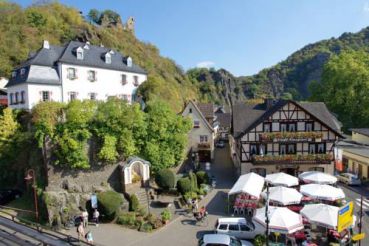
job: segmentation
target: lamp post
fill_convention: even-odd
[[[39,222],[38,204],[36,188],[36,180],[35,171],[33,169],[29,169],[28,171],[27,169],[26,177],[24,179],[28,182],[32,180],[32,186],[34,195],[34,199],[35,213],[37,222]]]
[[[265,215],[266,221],[265,219],[266,227],[266,233],[265,231],[266,237],[266,246],[269,246],[269,210],[268,212],[269,204],[269,186],[267,182],[266,184],[266,202]]]

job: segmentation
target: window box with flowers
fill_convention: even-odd
[[[333,159],[331,154],[308,154],[306,155],[267,155],[263,156],[259,155],[254,155],[252,158],[252,162],[255,164],[287,164],[291,163],[296,164],[330,164]]]
[[[202,143],[200,143],[198,144],[198,148],[203,149],[210,149],[210,143],[206,142]]]
[[[323,136],[323,132],[317,132],[311,131],[309,132],[271,132],[263,133],[259,134],[259,139],[262,141],[305,141],[309,139],[312,139],[321,140]]]

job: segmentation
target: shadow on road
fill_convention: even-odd
[[[201,231],[198,231],[196,234],[196,238],[199,239],[204,235],[207,234],[212,234],[215,232],[212,230],[205,230]]]
[[[212,198],[212,200],[208,203],[207,208],[209,214],[213,215],[222,216],[226,216],[227,214],[227,193],[223,191],[217,191],[216,195]]]

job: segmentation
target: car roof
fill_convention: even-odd
[[[230,236],[225,234],[207,234],[203,236],[203,239],[204,243],[209,244],[222,244],[229,245],[230,243]]]
[[[246,219],[241,217],[228,217],[224,218],[218,218],[218,222],[221,223],[234,223],[247,224]]]

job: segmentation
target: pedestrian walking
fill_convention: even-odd
[[[86,228],[88,224],[88,218],[89,214],[88,214],[87,210],[85,210],[82,212],[83,226],[84,227]]]
[[[98,226],[99,222],[99,218],[100,214],[98,210],[96,208],[93,213],[93,220],[95,221],[95,225]]]
[[[85,238],[86,236],[86,241],[91,244],[93,244],[93,238],[92,233],[93,232],[89,231],[87,232]]]
[[[85,236],[85,234],[83,224],[81,221],[77,227],[78,240],[80,240],[84,238]]]

